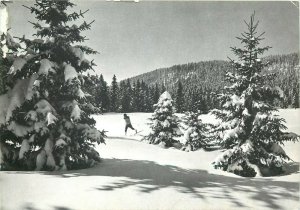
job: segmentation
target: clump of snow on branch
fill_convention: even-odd
[[[65,81],[67,82],[68,81],[74,79],[78,77],[78,74],[74,67],[73,68],[70,64],[66,64],[64,68]]]
[[[41,75],[48,75],[49,72],[55,72],[54,68],[55,66],[55,64],[47,59],[42,59],[40,62],[40,67],[38,73],[39,75],[43,74]]]
[[[75,104],[71,113],[71,118],[76,119],[74,120],[79,120],[81,117],[81,110],[78,105],[79,104]]]
[[[47,115],[47,124],[48,126],[56,122],[54,121],[57,121],[57,118],[50,112],[48,112]]]
[[[83,61],[85,61],[85,57],[83,51],[78,47],[71,47],[71,50],[74,54],[77,59],[78,57],[78,65],[80,66]]]
[[[22,69],[24,65],[25,65],[27,61],[23,58],[21,57],[19,57],[15,59],[8,73],[9,74],[15,74]]]

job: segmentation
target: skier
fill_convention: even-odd
[[[124,119],[126,124],[125,127],[125,136],[127,133],[127,129],[130,128],[131,128],[133,131],[134,129],[137,134],[137,130],[133,128],[133,127],[130,120],[129,116],[126,114],[124,114]]]

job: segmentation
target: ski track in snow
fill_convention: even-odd
[[[130,128],[126,137],[124,133],[125,124],[122,114],[108,113],[93,117],[97,120],[96,128],[108,130],[106,143],[96,147],[104,161],[92,168],[82,170],[59,172],[0,172],[0,210],[14,210],[21,209],[40,210],[53,209],[57,210],[128,209],[229,209],[299,209],[299,181],[300,143],[287,143],[284,148],[288,154],[295,162],[289,164],[288,168],[292,173],[288,175],[273,177],[245,178],[221,171],[213,169],[211,163],[221,151],[208,151],[184,152],[172,148],[166,149],[140,141],[143,135],[148,133],[149,129],[146,123],[151,113],[129,113],[134,128],[141,132],[136,135]],[[290,109],[288,110],[280,110],[279,114],[286,119],[289,131],[300,133],[300,109]],[[207,122],[213,119],[209,116],[203,116],[203,121]]]

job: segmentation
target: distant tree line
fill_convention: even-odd
[[[136,82],[131,83],[129,79],[118,82],[115,74],[110,85],[104,80],[103,75],[89,75],[84,77],[85,83],[84,90],[89,93],[88,97],[90,101],[94,106],[100,108],[95,112],[153,112],[154,108],[153,105],[157,103],[160,95],[167,90],[164,84],[147,85],[144,81],[137,80]],[[187,111],[201,110],[202,112],[207,113],[211,109],[218,107],[217,94],[212,90],[208,88],[194,86],[184,87],[182,83],[179,81],[176,88],[168,89],[168,90],[173,96],[177,113],[181,113]]]
[[[89,98],[93,105],[99,108],[98,112],[153,112],[153,105],[157,103],[159,96],[166,90],[171,94],[175,102],[176,111],[180,113],[187,111],[195,111],[200,110],[205,113],[212,109],[219,107],[218,95],[227,83],[224,77],[225,73],[232,70],[228,62],[222,61],[209,61],[203,62],[178,65],[168,68],[160,69],[118,82],[117,77],[114,75],[109,85],[104,79],[102,75],[89,75],[85,77],[85,91],[89,93]],[[266,57],[263,59],[271,64],[263,71],[276,74],[275,78],[266,83],[281,93],[281,97],[272,102],[277,108],[299,108],[299,57],[297,53],[292,54],[271,56]]]

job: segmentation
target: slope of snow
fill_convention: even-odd
[[[300,143],[288,143],[283,147],[288,155],[295,161],[286,167],[293,173],[284,176],[270,177],[248,178],[239,177],[233,174],[213,169],[210,163],[222,152],[218,151],[206,151],[184,152],[172,148],[164,149],[156,145],[150,145],[139,140],[150,131],[146,123],[152,113],[129,113],[133,126],[140,132],[135,135],[133,130],[129,130],[126,137],[124,133],[125,124],[122,114],[109,113],[93,117],[97,120],[96,128],[108,130],[106,144],[97,146],[97,150],[103,158],[102,162],[93,168],[81,170],[61,172],[0,172],[0,194],[1,198],[0,209],[10,210],[25,209],[66,209],[70,210],[89,209],[126,209],[130,210],[141,209],[255,209],[299,209],[299,159]],[[279,114],[286,119],[289,131],[300,133],[300,123],[299,118],[300,110],[280,110]],[[212,117],[207,115],[202,117],[207,121],[213,121]]]

